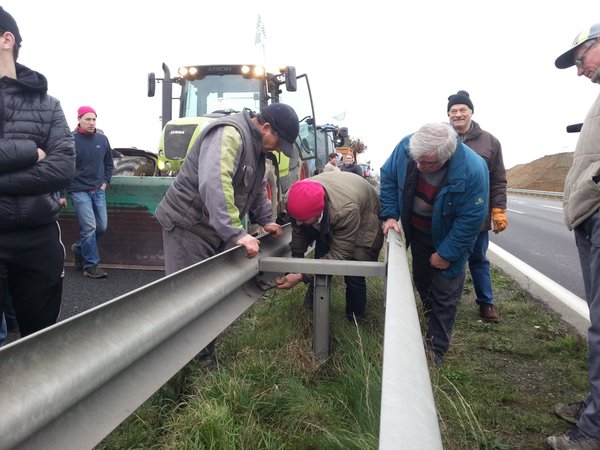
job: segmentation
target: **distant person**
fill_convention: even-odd
[[[76,270],[82,270],[84,276],[94,279],[107,278],[107,273],[99,267],[100,257],[98,247],[98,241],[103,235],[107,229],[108,221],[105,192],[110,183],[114,168],[111,145],[105,134],[96,129],[97,113],[91,106],[83,106],[78,109],[78,125],[73,134],[76,146],[76,157],[77,165],[76,176],[67,189],[68,194],[73,204],[80,228],[80,239],[71,246]]]
[[[381,184],[380,188],[381,206],[380,218],[385,221],[382,229],[386,235],[390,228],[400,232],[400,220],[407,244],[411,248],[413,280],[422,302],[425,315],[429,318],[428,328],[425,335],[427,346],[436,365],[441,364],[445,354],[449,349],[457,312],[457,307],[462,295],[467,261],[488,214],[489,180],[485,161],[459,140],[457,134],[450,125],[442,123],[430,123],[422,126],[417,132],[402,139],[380,170]]]
[[[568,434],[548,437],[545,443],[548,449],[600,449],[600,253],[600,150],[600,95],[596,99],[584,121],[574,154],[572,166],[566,177],[563,201],[563,211],[567,227],[574,232],[576,245],[578,250],[591,324],[588,333],[589,361],[589,392],[583,400],[575,403],[555,405],[555,413],[561,418],[575,425]],[[575,65],[578,76],[584,75],[594,83],[600,83],[600,22],[581,31],[575,38],[570,48],[556,59],[555,66],[560,69],[570,68]]]
[[[26,336],[56,323],[61,304],[65,253],[57,220],[61,206],[58,192],[69,184],[75,173],[75,149],[73,139],[59,102],[47,94],[48,85],[45,76],[16,62],[22,40],[17,24],[13,17],[0,7],[0,81],[1,85],[0,124],[2,131],[0,139],[0,294],[10,291],[21,335]],[[4,311],[4,303],[0,301],[0,317]]]
[[[380,206],[377,192],[367,181],[347,173],[328,172],[297,182],[290,187],[287,198],[287,212],[293,219],[292,238],[290,245],[292,257],[303,258],[309,247],[315,242],[315,259],[321,259],[356,261],[377,261],[383,242],[381,223],[378,217]],[[359,323],[364,320],[367,294],[365,276],[345,276],[346,292],[346,318],[350,321]],[[298,273],[291,273],[276,279],[277,289],[289,289],[302,281],[309,282],[306,298],[306,303],[311,307],[313,293],[312,276]]]
[[[348,172],[356,174],[363,177],[363,172],[361,167],[355,162],[354,157],[351,152],[348,152],[344,158],[344,162],[340,168],[341,172]]]
[[[258,114],[245,111],[218,119],[206,126],[193,144],[180,171],[157,208],[155,215],[163,229],[165,272],[169,275],[238,245],[244,246],[249,258],[253,258],[258,254],[260,241],[246,231],[243,224],[244,218],[250,213],[254,221],[266,231],[277,236],[282,236],[281,226],[273,222],[272,206],[267,197],[265,170],[265,155],[272,150],[281,150],[288,158],[293,156],[293,144],[299,134],[299,122],[296,112],[287,104],[275,103],[267,106]],[[214,341],[198,355],[201,359],[214,357]]]
[[[330,153],[328,156],[328,162],[324,167],[322,172],[340,172],[340,168],[338,166],[339,159],[339,155],[338,154],[334,152],[335,153]]]
[[[503,160],[501,144],[492,134],[482,129],[477,122],[472,120],[474,108],[468,92],[462,90],[448,97],[447,111],[450,123],[458,134],[461,141],[467,145],[483,158],[488,166],[490,182],[490,192],[489,207],[491,212],[488,216],[482,229],[476,241],[469,259],[469,267],[476,295],[476,301],[479,306],[479,315],[484,321],[498,323],[501,319],[495,307],[493,295],[489,261],[486,256],[489,245],[489,231],[493,230],[496,234],[506,229],[507,225],[506,205],[507,201],[507,178]]]

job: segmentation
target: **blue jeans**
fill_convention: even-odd
[[[468,262],[476,294],[476,301],[479,305],[484,304],[494,305],[489,261],[486,256],[489,244],[489,233],[485,231],[479,234]]]
[[[72,192],[69,194],[77,216],[80,227],[80,239],[75,244],[76,252],[84,259],[84,270],[98,265],[100,259],[97,242],[106,230],[108,222],[105,195],[105,190],[99,189],[95,191],[86,191]]]
[[[575,238],[580,261],[586,296],[586,300],[588,304],[591,324],[588,330],[589,366],[589,375],[590,393],[585,400],[586,406],[577,424],[580,429],[593,437],[600,438],[600,278],[597,274],[600,274],[600,210],[597,211],[574,230]]]

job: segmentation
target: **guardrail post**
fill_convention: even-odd
[[[313,351],[317,359],[322,360],[326,359],[329,355],[329,309],[331,286],[331,276],[325,275],[314,275],[314,282],[313,309]]]

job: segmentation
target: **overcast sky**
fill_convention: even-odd
[[[506,168],[552,154],[574,150],[577,136],[565,133],[565,125],[582,122],[600,87],[577,75],[575,69],[557,70],[553,64],[557,56],[568,49],[575,35],[586,25],[600,21],[600,1],[474,1],[351,2],[336,0],[291,2],[275,1],[195,1],[159,2],[134,0],[86,2],[65,0],[48,1],[4,0],[0,4],[17,19],[23,40],[19,61],[47,76],[50,94],[60,99],[71,128],[76,126],[76,109],[82,105],[92,105],[98,112],[98,127],[103,129],[114,147],[136,147],[156,152],[160,134],[160,96],[146,97],[146,78],[149,71],[162,75],[161,66],[165,61],[174,75],[180,65],[223,63],[263,63],[261,47],[254,45],[257,17],[260,13],[266,28],[265,54],[268,66],[295,65],[298,72],[308,74],[313,93],[317,123],[332,123],[348,127],[351,138],[360,138],[369,148],[362,159],[379,168],[400,140],[426,122],[446,121],[447,97],[462,88],[470,93],[475,108],[474,120],[501,140]],[[332,117],[345,112],[342,123]]]

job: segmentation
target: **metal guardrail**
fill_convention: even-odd
[[[243,248],[237,247],[218,255],[6,346],[0,350],[0,436],[0,449],[44,449],[79,450],[93,447],[107,435],[248,308],[264,293],[255,280],[259,273],[259,258],[248,259]],[[291,231],[285,226],[285,238],[275,239],[268,236],[260,240],[262,254],[270,256],[288,256]]]
[[[403,239],[391,229],[388,233],[386,252],[387,268],[386,307],[380,425],[379,450],[417,449],[422,450],[439,450],[443,448],[429,373],[426,359],[409,266]]]
[[[542,191],[540,190],[530,190],[524,189],[508,188],[506,192],[519,195],[524,195],[542,197],[549,197],[558,199],[563,197],[563,192]]]
[[[261,237],[261,256],[248,260],[244,249],[237,247],[8,345],[0,351],[0,449],[44,449],[79,450],[94,447],[258,299],[275,274],[283,272],[286,264],[298,271],[330,274],[317,277],[315,299],[329,296],[328,275],[343,274],[385,276],[386,265],[378,263],[336,262],[280,258],[289,255],[290,226],[285,226],[283,238],[277,239],[267,236]],[[399,234],[390,231],[387,243],[387,280],[380,444],[382,450],[402,448],[441,449],[441,439],[405,250]],[[329,348],[328,302],[315,302],[314,313],[322,323],[313,323],[314,348],[317,355]],[[397,407],[408,403],[412,408]]]

